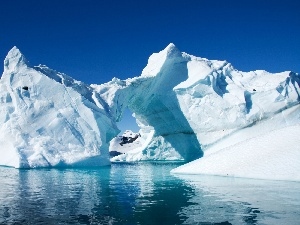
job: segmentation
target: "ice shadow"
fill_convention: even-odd
[[[252,103],[253,105],[252,101],[251,94],[249,91],[244,91],[244,96],[246,109],[246,113],[248,114],[252,108]]]
[[[222,96],[226,93],[229,93],[227,89],[226,89],[228,85],[228,83],[226,81],[226,76],[223,74],[217,74],[217,76],[215,77],[213,77],[213,89],[219,96],[224,97]]]

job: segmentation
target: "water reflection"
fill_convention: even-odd
[[[169,171],[177,165],[167,165],[161,164],[155,165],[150,164],[116,164],[111,167],[96,169],[61,169],[17,170],[10,168],[0,167],[0,181],[2,179],[0,197],[0,224],[163,224],[179,224],[187,218],[177,213],[182,207],[188,205],[187,201],[192,189],[183,185],[184,182],[170,175]]]
[[[80,219],[81,215],[91,215],[94,207],[102,204],[102,197],[97,193],[105,194],[107,183],[105,177],[109,177],[109,168],[101,169],[102,180],[97,179],[99,171],[95,170],[48,170],[44,169],[38,170],[18,170],[7,168],[1,168],[1,175],[7,173],[11,175],[10,179],[6,180],[5,185],[1,184],[2,191],[3,195],[0,195],[0,222],[4,223],[39,224],[55,224],[66,223],[69,221]],[[8,199],[7,195],[13,196]]]
[[[182,206],[186,206],[190,203],[187,201],[192,192],[192,188],[184,186],[182,181],[174,177],[170,176],[169,171],[177,165],[155,164],[157,163],[146,163],[142,164],[117,164],[112,167],[110,188],[114,191],[114,195],[118,198],[122,198],[122,209],[125,210],[127,214],[122,216],[122,218],[127,218],[127,221],[121,221],[125,224],[181,224],[186,218],[185,216],[178,213]],[[119,211],[119,215],[125,212]],[[127,205],[124,209],[123,205]]]
[[[292,182],[278,182],[203,176],[174,176],[169,174],[170,170],[179,165],[174,164],[146,163],[139,163],[135,164],[114,164],[110,167],[95,169],[60,169],[18,170],[10,168],[0,167],[0,224],[115,224],[207,224],[223,224],[298,224],[300,208],[300,183]]]
[[[300,183],[296,182],[269,181],[261,180],[220,177],[217,176],[175,175],[184,181],[188,185],[194,189],[195,195],[189,200],[192,204],[183,208],[180,212],[188,217],[184,224],[193,224],[200,221],[202,222],[217,223],[226,221],[231,224],[298,224],[300,219]]]

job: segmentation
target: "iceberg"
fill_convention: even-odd
[[[300,116],[300,74],[290,71],[272,73],[262,70],[246,72],[239,71],[226,61],[214,60],[193,56],[180,51],[172,42],[162,51],[152,54],[140,76],[122,80],[115,78],[104,84],[87,85],[68,76],[42,65],[32,67],[16,47],[9,52],[4,62],[4,70],[0,83],[0,151],[1,155],[0,164],[20,168],[71,166],[100,166],[115,162],[128,162],[153,160],[172,161],[185,161],[189,163],[173,170],[172,173],[191,174],[208,174],[239,177],[300,180],[298,175],[300,158],[297,142],[299,136]],[[127,108],[133,112],[140,130],[138,140],[130,145],[119,146],[117,122],[121,121],[123,112]],[[109,151],[115,151],[123,153],[110,158]]]
[[[142,145],[112,159],[112,161],[167,160],[180,160],[191,161],[204,155],[203,160],[211,153],[237,144],[275,130],[298,124],[299,118],[300,78],[299,74],[289,71],[274,74],[261,70],[247,72],[237,71],[228,61],[213,60],[197,57],[179,51],[174,44],[170,44],[163,50],[150,56],[148,63],[142,72],[141,76],[125,80],[114,79],[110,82],[100,85],[92,85],[99,94],[107,103],[117,121],[121,119],[124,108],[128,107],[134,114],[140,128],[141,140]],[[292,107],[295,112],[292,120],[287,112]],[[269,121],[268,125],[263,125],[265,121]]]
[[[10,166],[17,168],[55,167],[74,166],[100,166],[110,164],[109,157],[109,142],[119,131],[111,118],[108,110],[105,104],[101,102],[101,98],[94,92],[92,88],[64,74],[60,73],[42,65],[31,67],[18,48],[14,47],[8,54],[4,62],[4,70],[0,82],[0,165]]]
[[[237,71],[228,61],[211,60],[193,56],[178,50],[175,45],[171,44],[163,50],[150,56],[148,63],[140,76],[122,81],[115,78],[110,83],[94,86],[115,114],[115,118],[120,118],[125,107],[129,107],[134,113],[140,128],[141,139],[144,144],[112,159],[114,161],[165,160],[183,160],[191,162],[173,170],[172,173],[185,174],[205,174],[279,180],[300,180],[298,173],[300,169],[300,150],[297,144],[299,138],[300,112],[300,74],[291,71],[287,71],[273,74],[263,70],[259,70],[247,72]],[[193,161],[197,157],[201,158]]]

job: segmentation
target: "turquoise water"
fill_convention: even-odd
[[[170,175],[169,171],[180,164],[146,163],[137,163],[135,164],[112,164],[112,166],[98,169],[53,169],[19,170],[11,168],[0,167],[0,224],[149,224],[237,224],[300,224],[300,183],[294,182],[282,182],[207,176],[176,176]]]

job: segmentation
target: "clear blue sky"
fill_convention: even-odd
[[[163,49],[172,41],[180,50],[196,56],[212,59],[228,60],[236,69],[244,71],[259,69],[264,69],[271,72],[278,72],[288,70],[300,72],[300,0],[239,0],[234,1],[218,0],[213,1],[205,0],[158,0],[129,0],[123,1],[101,0],[10,0],[0,2],[0,58],[4,60],[7,53],[13,46],[17,46],[33,65],[43,64],[73,77],[86,83],[103,83],[109,81],[114,76],[123,79],[139,75],[145,66],[150,55]]]

